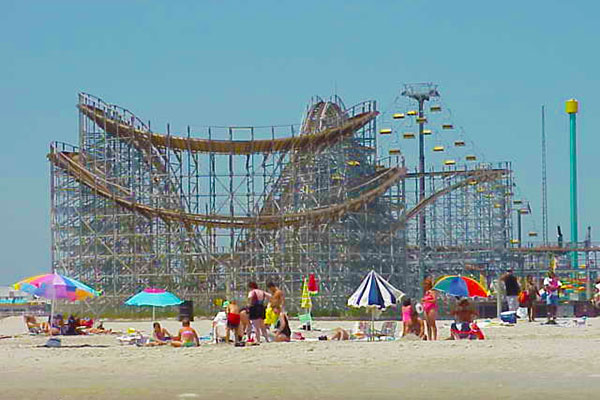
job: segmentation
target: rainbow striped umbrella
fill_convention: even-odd
[[[452,296],[467,297],[488,297],[488,292],[481,284],[474,279],[466,277],[454,275],[448,275],[439,279],[434,286],[433,289],[447,294]]]
[[[53,273],[34,276],[20,281],[14,284],[13,287],[18,290],[21,290],[30,294],[52,300],[63,299],[71,301],[83,300],[100,295],[97,291],[86,285],[76,280],[59,274]]]

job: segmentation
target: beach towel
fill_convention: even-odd
[[[270,326],[276,323],[278,319],[278,315],[272,309],[270,304],[267,306],[265,319],[264,321],[266,326]]]

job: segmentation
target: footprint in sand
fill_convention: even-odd
[[[183,393],[178,395],[178,398],[182,399],[199,398],[200,396],[199,394],[193,393]]]

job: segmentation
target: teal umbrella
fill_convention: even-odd
[[[125,303],[126,305],[139,306],[152,306],[153,314],[153,321],[155,318],[155,307],[162,307],[178,305],[184,302],[175,295],[163,289],[152,288],[148,288],[128,299]]]

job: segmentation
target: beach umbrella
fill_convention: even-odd
[[[376,272],[372,269],[363,280],[356,291],[350,297],[347,302],[348,306],[358,308],[364,307],[371,308],[371,332],[374,332],[374,318],[376,309],[382,310],[395,305],[405,294],[393,286]]]
[[[54,312],[54,304],[55,300],[62,299],[70,301],[84,300],[98,296],[99,292],[84,284],[72,278],[54,273],[50,274],[37,275],[17,282],[12,286],[17,290],[21,290],[33,295],[51,300],[51,319]]]
[[[153,311],[152,319],[155,320],[155,307],[162,307],[178,305],[184,302],[175,295],[163,289],[153,288],[147,288],[131,297],[125,302],[126,305],[137,306],[152,306],[152,313]]]
[[[305,308],[309,310],[309,313],[312,306],[312,300],[309,293],[307,281],[305,278],[303,281],[302,291],[301,304],[301,308]]]
[[[309,294],[314,295],[318,294],[319,290],[317,281],[314,273],[312,273],[309,275],[308,286],[308,290]]]
[[[448,275],[440,278],[434,285],[433,289],[447,294],[452,296],[465,297],[488,297],[489,293],[479,282],[472,278],[454,275]]]

